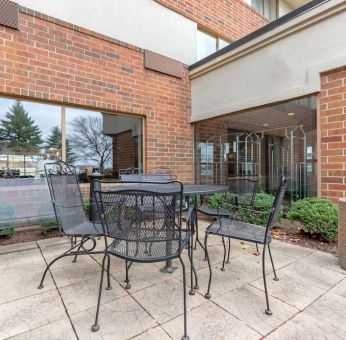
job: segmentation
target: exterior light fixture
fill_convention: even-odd
[[[290,112],[289,111],[288,116],[294,116],[296,114],[294,112]]]

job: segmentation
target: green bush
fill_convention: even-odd
[[[208,207],[213,209],[220,208],[228,210],[232,209],[232,206],[236,205],[235,204],[235,195],[234,195],[230,193],[216,193],[209,198],[208,203]]]
[[[43,228],[43,232],[47,232],[54,229],[57,229],[58,227],[56,220],[55,219],[53,220],[47,220],[43,222],[41,222],[42,228]]]
[[[252,223],[264,226],[266,226],[268,220],[269,214],[275,199],[274,195],[269,194],[262,192],[256,194],[253,207],[249,208],[257,211],[257,213],[250,211],[246,209],[247,205],[243,203],[252,200],[247,198],[243,199],[238,199],[239,209],[241,215],[241,219],[246,222]],[[228,210],[234,209],[235,201],[235,195],[231,193],[224,194],[218,193],[211,196],[208,202],[208,206],[211,208],[222,208]]]
[[[251,208],[257,212],[252,212],[245,209],[240,208],[240,211],[243,221],[255,224],[257,225],[266,226],[268,221],[269,215],[275,199],[274,195],[262,192],[256,194],[253,207]],[[282,217],[282,208],[281,208],[280,217]]]
[[[287,217],[292,220],[297,220],[302,222],[310,233],[318,234],[328,241],[333,241],[336,237],[338,225],[338,213],[337,208],[331,201],[327,199],[311,198],[306,198],[292,203],[291,209],[288,213]]]

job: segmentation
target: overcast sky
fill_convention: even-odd
[[[49,134],[52,127],[57,126],[60,128],[61,123],[61,119],[60,115],[62,107],[58,106],[38,103],[26,101],[21,101],[25,109],[29,114],[30,117],[34,120],[36,125],[38,125],[42,133],[43,139],[46,139]],[[100,115],[102,113],[78,109],[68,108],[66,110],[66,118],[67,124],[74,118],[80,115],[87,116],[91,116]],[[15,101],[12,99],[0,98],[0,120],[4,118],[6,113]],[[69,125],[67,125],[67,129],[69,133]]]

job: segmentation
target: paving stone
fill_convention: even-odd
[[[128,292],[134,292],[151,286],[158,283],[171,279],[172,277],[170,274],[160,271],[160,268],[150,263],[133,263],[129,271],[129,276],[131,287]],[[124,287],[126,286],[126,283],[124,282],[126,273],[125,272],[125,262],[121,267],[122,270],[114,272],[111,270],[112,274],[120,284]],[[162,266],[165,264],[162,262]]]
[[[323,320],[323,322],[328,324],[332,326],[339,327],[346,331],[345,317],[346,305],[346,298],[340,296],[330,292],[329,292],[323,296],[319,299],[310,305],[304,312],[306,314],[318,320]]]
[[[42,266],[46,265],[45,264],[44,258],[43,258],[39,249],[33,250],[28,250],[20,252],[17,252],[1,255],[0,268],[0,274],[5,273],[10,269],[19,268],[24,266],[28,267],[36,265]]]
[[[311,285],[327,290],[329,289],[344,278],[342,274],[325,268],[325,267],[317,265],[301,260],[300,260],[282,269],[281,272],[289,274],[296,277],[298,279],[300,279]]]
[[[262,275],[261,269],[252,261],[247,262],[238,260],[240,259],[238,258],[232,259],[230,264],[226,265],[226,271],[221,271],[222,264],[213,265],[212,267],[211,296],[215,298],[225,293],[240,287],[245,284],[251,282],[255,280]],[[200,286],[199,292],[204,295],[207,291],[208,284],[209,278],[209,267],[204,269],[198,271],[199,288]]]
[[[92,339],[96,339],[109,340],[130,338],[140,334],[152,327],[157,326],[157,324],[153,318],[137,303],[131,297],[127,296],[101,305],[99,319],[100,328],[98,332],[92,332],[90,327],[94,324],[96,309],[95,307],[71,316],[72,321],[75,326],[79,339],[87,340]]]
[[[306,280],[296,275],[290,271],[286,272],[286,268],[279,270],[278,273],[279,281],[274,281],[272,278],[272,274],[267,275],[267,283],[269,295],[277,298],[299,309],[303,309],[323,294],[326,291],[318,287],[312,285]],[[264,291],[263,279],[261,278],[250,284]]]
[[[39,327],[59,320],[66,316],[64,308],[58,293],[56,290],[47,292],[0,305],[0,339],[5,339],[11,336],[17,335],[34,329]]]
[[[292,319],[272,333],[265,339],[272,340],[321,340],[319,339],[328,340],[341,340],[346,339],[346,331],[337,327],[326,322],[320,318],[316,319],[310,316],[305,313],[300,313]]]
[[[35,242],[25,242],[23,243],[18,243],[0,246],[0,255],[13,252],[18,252],[26,250],[30,250],[38,248],[37,243]]]
[[[97,277],[100,277],[101,271],[101,267],[96,261],[89,257],[86,257],[85,261],[82,262],[70,263],[62,267],[54,268],[53,264],[51,271],[54,277],[56,283],[59,288],[61,287],[70,285],[79,282]]]
[[[140,335],[132,339],[134,340],[169,340],[171,339],[160,326],[155,328],[149,329],[149,330]]]
[[[188,332],[187,332],[191,339],[205,340],[216,339],[233,339],[252,340],[261,338],[259,334],[231,315],[218,306],[211,302],[207,302],[188,313]],[[173,339],[180,339],[183,334],[183,316],[178,317],[162,325],[162,326]]]
[[[24,298],[33,295],[42,293],[51,290],[56,289],[52,279],[50,273],[47,273],[44,283],[44,289],[38,289],[39,284],[42,276],[45,269],[45,265],[33,265],[29,266],[23,265],[15,268],[8,269],[4,272],[0,274],[1,289],[0,290],[0,304],[2,303]]]
[[[346,275],[346,270],[343,269],[339,266],[337,257],[331,254],[325,253],[318,251],[308,256],[301,260],[302,261],[307,263],[311,263],[316,265],[321,266],[327,269],[335,271]]]
[[[92,279],[84,281],[79,282],[71,285],[62,287],[59,289],[63,299],[66,307],[70,315],[74,314],[79,312],[96,306],[98,297],[99,290],[100,276]],[[106,290],[107,285],[106,272],[105,274],[103,283],[102,302],[105,303],[111,301],[124,296],[127,296],[127,292],[111,277],[111,290]]]
[[[179,315],[183,314],[183,286],[181,282],[173,278],[169,280],[134,293],[132,294],[135,299],[160,323],[167,321]],[[189,311],[193,308],[206,302],[206,299],[198,294],[191,296],[187,293],[187,307]]]
[[[273,315],[271,316],[266,315],[264,311],[266,306],[265,296],[263,292],[249,285],[246,285],[242,287],[212,300],[220,306],[225,309],[237,318],[250,326],[263,335],[267,334],[289,319],[294,315],[299,312],[299,310],[290,306],[289,305],[274,298],[270,298],[270,304]]]
[[[298,259],[302,258],[316,252],[316,250],[295,245],[283,242],[279,242],[281,243],[274,243],[272,247],[272,251],[276,253],[281,255],[288,256]]]
[[[70,244],[70,240],[65,236],[58,236],[60,237],[49,238],[36,241],[41,248],[48,247],[53,245],[62,244]]]
[[[340,282],[334,287],[329,291],[331,292],[338,295],[343,297],[346,298],[346,279],[345,279]]]
[[[70,248],[70,244],[68,243],[64,243],[62,244],[54,245],[47,247],[41,249],[43,255],[45,259],[48,264],[56,258],[63,254],[64,253]],[[54,263],[51,268],[54,269],[60,268],[65,266],[71,264],[74,259],[74,256],[67,256],[62,258],[61,258],[55,262]],[[90,264],[90,259],[91,259],[89,255],[79,255],[77,258],[77,262],[81,263],[82,262],[88,262],[88,260]]]
[[[272,254],[274,263],[276,270],[277,270],[290,264],[296,261],[297,260],[291,257],[279,254],[276,254],[272,249]],[[260,254],[257,256],[253,254],[246,255],[240,256],[236,259],[238,260],[247,263],[255,264],[261,271],[262,269],[262,249],[260,249]],[[266,272],[269,273],[273,272],[272,266],[268,250],[266,250]]]
[[[30,331],[21,334],[10,338],[12,340],[48,340],[46,339],[53,340],[75,340],[77,339],[71,325],[70,321],[66,318],[63,319],[49,324],[48,324]]]

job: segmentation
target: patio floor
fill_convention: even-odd
[[[134,264],[130,271],[132,288],[128,291],[124,289],[124,264],[119,259],[113,258],[111,268],[113,290],[104,290],[100,315],[100,331],[93,334],[90,329],[94,319],[100,272],[101,256],[80,256],[77,263],[71,263],[72,257],[63,258],[54,264],[42,290],[36,289],[46,263],[66,250],[69,244],[65,238],[55,238],[35,242],[0,247],[0,339],[26,340],[111,339],[179,339],[183,333],[182,300],[182,272],[179,267],[173,274],[162,273],[159,269],[163,264]],[[200,248],[195,253],[195,261],[198,271],[200,289],[196,295],[188,297],[188,332],[191,339],[329,339],[346,339],[346,326],[344,319],[346,312],[346,272],[339,267],[334,256],[309,249],[274,241],[272,249],[280,280],[274,282],[268,266],[269,289],[273,314],[270,318],[263,313],[265,301],[261,276],[261,257],[254,255],[254,246],[236,241],[232,242],[231,261],[224,272],[220,271],[223,248],[219,238],[210,237],[210,255],[214,270],[211,292],[213,298],[209,301],[203,297],[206,290],[208,269]],[[200,223],[204,228],[207,223]]]

